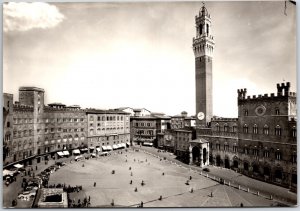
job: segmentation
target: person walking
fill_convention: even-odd
[[[96,182],[94,182],[94,187],[96,187]]]

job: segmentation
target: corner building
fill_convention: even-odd
[[[197,36],[193,40],[193,48],[195,56],[196,92],[196,105],[197,119],[196,123],[197,137],[198,142],[190,141],[190,164],[204,166],[203,158],[209,156],[209,164],[232,169],[244,174],[263,181],[272,183],[289,188],[294,191],[297,190],[297,134],[296,130],[297,126],[296,115],[296,93],[290,91],[290,82],[277,84],[277,94],[273,93],[255,96],[247,96],[247,89],[240,89],[237,94],[238,108],[238,118],[212,118],[212,54],[214,47],[213,37],[211,35],[211,19],[207,10],[203,5],[196,19],[196,32]],[[203,143],[207,143],[209,150]]]

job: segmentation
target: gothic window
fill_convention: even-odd
[[[248,116],[248,109],[245,109],[244,112],[244,116]]]
[[[243,131],[244,133],[248,133],[248,127],[246,123],[243,127]]]
[[[258,127],[255,123],[253,127],[253,133],[256,134],[258,133]]]
[[[297,153],[295,150],[292,154],[292,163],[297,163]]]
[[[280,115],[280,112],[279,108],[275,108],[275,115]]]
[[[260,151],[256,148],[253,149],[253,154],[254,156],[258,156],[259,152]]]
[[[206,24],[207,30],[207,36],[209,33],[209,26],[210,25]]]
[[[264,150],[264,157],[267,158],[269,157],[269,151],[268,150]]]
[[[278,124],[275,129],[275,135],[277,136],[281,136],[281,128]]]
[[[202,35],[203,27],[203,25],[201,23],[199,28],[200,30],[200,35]]]
[[[233,152],[237,152],[238,146],[237,148],[236,142],[233,146]]]
[[[297,137],[297,133],[296,126],[293,126],[292,131],[292,137],[295,137],[293,138]]]
[[[92,116],[90,116],[89,120],[92,121],[94,121],[94,117]]]
[[[282,154],[279,150],[279,149],[275,152],[275,156],[276,160],[281,160],[282,158]]]
[[[229,151],[229,146],[227,142],[225,142],[224,145],[224,151]]]
[[[216,145],[216,149],[219,150],[220,150],[220,144],[218,142]]]
[[[269,129],[268,125],[265,125],[263,129],[264,136],[265,135],[269,135]]]
[[[244,149],[244,154],[247,154],[245,155],[249,154],[249,150],[247,146],[245,146]]]
[[[7,122],[7,126],[9,129],[10,125],[10,122]]]
[[[93,135],[94,131],[93,129],[90,129],[90,135]]]

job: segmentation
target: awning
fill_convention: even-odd
[[[143,145],[152,146],[153,146],[153,143],[145,142],[144,141]]]
[[[114,144],[113,147],[113,149],[118,149],[118,146]]]
[[[101,150],[100,148],[96,148],[96,149],[99,153]]]
[[[107,150],[107,147],[106,146],[102,146],[102,147],[103,150]]]
[[[64,153],[62,152],[58,152],[56,153],[60,156],[64,156]]]
[[[121,143],[121,146],[125,148],[126,146],[126,144],[125,143]]]
[[[69,155],[69,152],[67,151],[63,151],[64,155]]]
[[[80,150],[79,149],[75,149],[74,151],[73,149],[73,154],[80,154]]]
[[[130,142],[125,143],[130,146]]]
[[[112,147],[109,145],[105,146],[107,147],[107,150],[112,150]]]
[[[89,147],[89,149],[94,149],[96,147]]]
[[[4,177],[8,175],[11,176],[13,176],[15,172],[13,171],[9,171],[11,170],[4,169],[3,171],[3,175]]]
[[[117,144],[117,145],[118,148],[122,148],[122,145],[121,144]]]
[[[15,164],[14,167],[18,168],[22,168],[24,166],[20,164]]]
[[[87,151],[89,149],[86,148],[84,148],[79,150],[83,151]]]

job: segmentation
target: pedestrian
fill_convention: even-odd
[[[96,187],[96,182],[94,182],[94,187]]]
[[[162,175],[164,176],[165,175],[163,171]]]
[[[130,180],[130,184],[132,184],[132,180]]]
[[[140,207],[143,207],[143,201],[141,201]]]
[[[191,193],[193,193],[193,188],[191,188]]]
[[[189,179],[192,180],[192,176],[190,176]]]
[[[131,170],[131,167],[129,167],[129,170]]]
[[[240,207],[243,207],[243,203],[242,204],[241,202]]]
[[[36,165],[36,170],[38,170],[38,167]]]
[[[91,198],[91,197],[89,195],[88,200],[89,203]]]
[[[162,195],[160,195],[159,200],[162,200]]]
[[[213,197],[213,193],[211,192],[210,196]]]
[[[131,176],[133,176],[133,173],[131,171]]]

